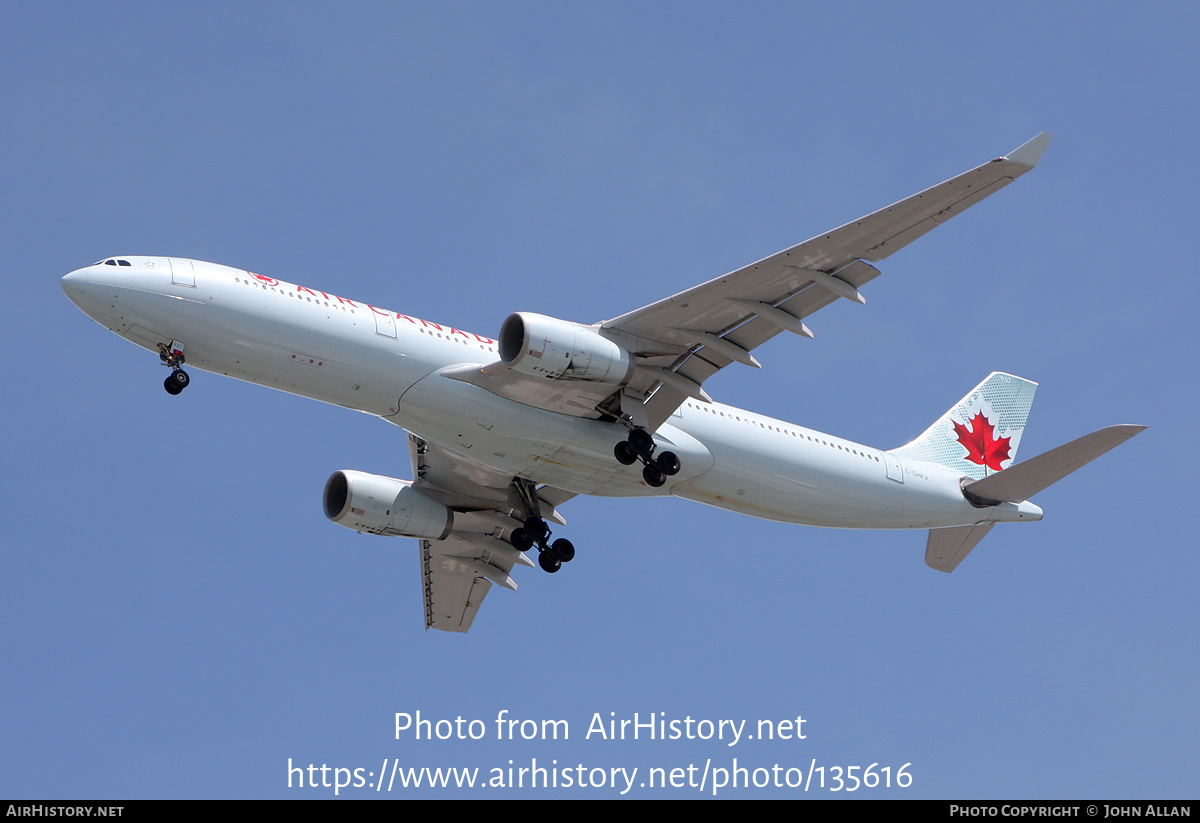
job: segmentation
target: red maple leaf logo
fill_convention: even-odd
[[[966,448],[967,452],[964,459],[997,471],[1001,470],[1001,462],[1011,458],[1009,447],[1011,437],[994,438],[994,426],[987,419],[980,410],[969,422],[970,429],[952,420],[960,444]]]

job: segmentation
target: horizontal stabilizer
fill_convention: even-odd
[[[1018,503],[1030,498],[1059,480],[1136,435],[1148,427],[1139,425],[1118,425],[1102,429],[985,478],[966,485],[963,491],[980,500]]]
[[[979,525],[934,529],[930,530],[926,552],[925,562],[931,568],[948,573],[953,572],[956,567],[996,524],[987,523]]]

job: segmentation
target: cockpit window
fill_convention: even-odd
[[[124,266],[128,267],[132,265],[130,262],[126,260],[118,260],[117,262],[119,266]]]
[[[104,260],[104,264],[113,266],[117,265],[116,261],[114,259],[110,259],[105,261]]]

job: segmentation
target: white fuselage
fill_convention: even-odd
[[[96,264],[63,277],[63,290],[84,312],[109,329],[152,351],[175,340],[184,343],[186,365],[376,415],[443,448],[496,470],[580,494],[608,496],[672,495],[764,519],[838,528],[926,528],[1040,519],[1041,510],[1028,502],[977,509],[963,498],[958,474],[936,464],[900,460],[890,453],[722,404],[688,400],[655,434],[656,442],[679,455],[683,469],[659,489],[645,485],[638,466],[623,466],[613,458],[613,446],[628,435],[625,426],[538,409],[438,373],[453,366],[497,362],[496,342],[490,338],[237,269],[178,258],[123,257],[127,265]]]

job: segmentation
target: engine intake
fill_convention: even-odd
[[[501,360],[515,370],[529,375],[554,379],[624,385],[633,375],[634,359],[631,353],[596,332],[593,328],[534,313],[520,312],[510,315],[504,322],[499,337],[499,351]]]
[[[378,534],[443,540],[451,532],[453,524],[453,512],[443,505],[414,489],[411,481],[403,480],[351,470],[335,472],[328,480],[323,495],[323,505],[326,516],[335,523],[357,531]]]

